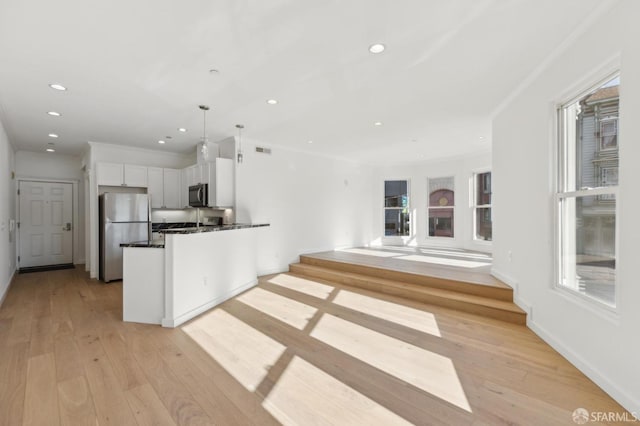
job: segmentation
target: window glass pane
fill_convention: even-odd
[[[566,178],[565,187],[567,191],[617,185],[618,165],[619,159],[618,152],[619,80],[618,76],[596,90],[586,95],[574,103],[564,106],[564,118],[566,122],[564,132],[566,140],[565,165],[566,169],[565,174]],[[611,183],[614,178],[616,183]]]
[[[487,172],[485,173],[480,173],[476,175],[476,205],[491,205],[491,172]]]
[[[385,207],[407,207],[408,203],[408,195],[407,191],[408,185],[406,179],[401,181],[385,181]]]
[[[454,237],[453,229],[454,213],[454,208],[429,208],[429,236],[434,237]]]
[[[442,207],[454,205],[454,177],[446,177],[442,178],[428,179],[429,191],[429,206],[432,207],[440,206]]]
[[[409,209],[406,208],[402,209],[385,209],[385,236],[409,236],[410,220]]]
[[[491,208],[476,208],[475,210],[476,218],[475,216],[476,223],[475,238],[480,240],[491,241],[492,239],[492,225]]]
[[[609,194],[605,197],[596,195],[564,199],[561,202],[562,231],[561,240],[561,285],[565,286],[609,305],[615,306],[615,277],[616,273],[615,240],[616,219],[615,212],[615,198],[613,194]]]

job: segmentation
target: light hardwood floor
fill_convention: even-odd
[[[625,411],[600,389],[525,327],[324,282],[282,274],[262,277],[259,286],[175,329],[121,322],[121,283],[103,284],[88,278],[84,271],[78,269],[17,275],[0,310],[0,425],[130,425],[217,424],[223,425],[318,424],[396,424],[491,425],[497,424],[572,425],[571,412],[580,406],[592,411]]]

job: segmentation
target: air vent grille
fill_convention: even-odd
[[[269,148],[262,147],[256,146],[255,148],[256,152],[266,154],[271,154],[271,149]]]

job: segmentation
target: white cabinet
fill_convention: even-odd
[[[188,198],[189,194],[188,190],[189,188],[189,183],[187,175],[188,171],[188,168],[185,168],[180,171],[181,180],[180,184],[181,186],[181,194],[180,196],[181,202],[180,204],[182,208],[189,206],[189,202]]]
[[[181,202],[181,181],[180,170],[174,169],[163,169],[164,197],[164,206],[167,208],[180,208],[183,206]]]
[[[202,169],[201,165],[196,165],[185,168],[186,185],[187,187],[201,183],[205,183],[202,180]]]
[[[180,171],[175,169],[166,169],[154,167],[148,167],[148,194],[150,194],[151,204],[151,208],[181,208],[180,191]]]
[[[209,192],[208,197],[208,205],[211,207],[232,207],[234,204],[234,180],[233,176],[234,166],[232,159],[220,158],[216,158],[215,161],[204,164],[204,171],[207,176],[207,180]]]
[[[148,182],[147,177],[147,167],[138,165],[124,164],[124,174],[123,181],[125,186],[143,187],[147,187]]]
[[[96,168],[96,177],[98,185],[117,186],[121,186],[124,182],[123,178],[124,174],[124,165],[120,163],[97,163]]]
[[[96,168],[96,176],[98,185],[113,186],[147,187],[147,167],[142,166],[118,163],[97,163]]]
[[[162,208],[164,205],[164,193],[163,172],[163,168],[152,167],[148,167],[148,193],[150,197],[151,208]]]

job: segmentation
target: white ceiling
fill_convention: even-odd
[[[15,149],[43,151],[49,142],[55,142],[57,153],[77,155],[92,141],[187,153],[202,138],[202,113],[196,106],[208,103],[208,137],[215,141],[235,134],[235,124],[242,123],[246,128],[243,137],[269,144],[372,162],[395,162],[457,155],[490,149],[492,111],[584,20],[598,10],[599,0],[348,0],[338,1],[262,0],[109,0],[1,0],[0,11],[0,117]],[[377,42],[384,43],[388,49],[380,55],[370,54],[367,46]],[[47,86],[57,82],[69,88],[66,92],[55,91]],[[62,112],[62,117],[50,117],[45,113],[52,110]],[[270,97],[280,101],[275,107],[265,103]],[[167,136],[173,136],[164,146],[156,143]],[[48,137],[49,132],[61,135],[55,141]],[[190,129],[186,134],[178,133],[178,126]]]

